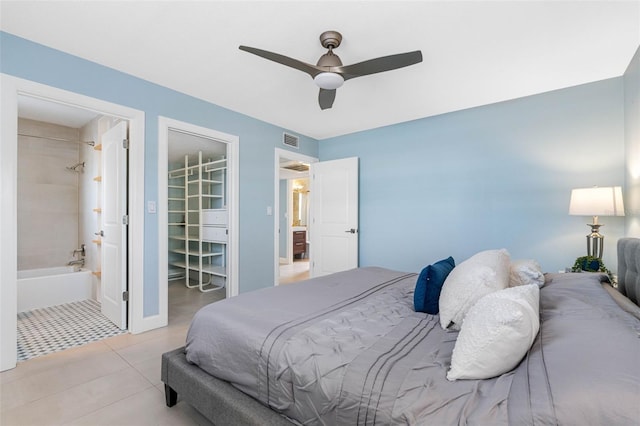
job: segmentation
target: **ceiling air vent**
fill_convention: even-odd
[[[283,133],[283,141],[284,145],[291,146],[289,147],[299,148],[299,138],[296,136],[287,133]]]

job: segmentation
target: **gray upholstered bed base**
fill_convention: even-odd
[[[618,268],[618,290],[635,304],[640,306],[640,238],[620,238],[617,244]]]
[[[162,355],[162,365],[161,378],[165,385],[166,404],[170,407],[177,403],[178,396],[191,405],[216,425],[249,425],[260,426],[264,425],[285,426],[293,425],[288,420],[232,386],[227,382],[211,376],[196,366],[187,362],[183,347]],[[623,238],[618,241],[618,291],[636,304],[640,304],[640,238]],[[612,295],[626,311],[625,303],[616,291],[611,289]],[[637,308],[628,310],[637,312]]]
[[[288,420],[232,386],[227,382],[215,378],[194,365],[187,362],[184,347],[162,354],[161,379],[165,385],[166,404],[170,407],[176,404],[178,397],[187,402],[216,425],[292,426]]]

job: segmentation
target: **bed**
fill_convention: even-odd
[[[194,317],[184,347],[163,354],[161,375],[168,407],[175,405],[180,397],[218,425],[365,424],[525,424],[640,424],[640,239],[624,238],[618,241],[618,289],[613,288],[605,274],[591,273],[544,274],[541,283],[487,290],[468,305],[463,322],[442,303],[446,298],[470,295],[477,287],[465,292],[449,284],[462,277],[463,286],[473,281],[471,275],[496,278],[485,265],[471,264],[471,258],[446,272],[439,297],[441,311],[436,315],[416,311],[419,282],[439,277],[438,263],[425,268],[420,275],[373,267],[361,268],[299,283],[251,292],[204,307]],[[495,323],[503,327],[508,306],[519,306],[514,329],[506,328],[506,336],[518,336],[522,343],[513,366],[502,372],[491,372],[484,355],[490,354],[489,364],[509,359],[512,342],[499,342],[497,329],[483,330],[487,315],[493,315]],[[529,297],[529,306],[513,298],[516,293]]]

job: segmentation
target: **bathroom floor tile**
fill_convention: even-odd
[[[39,356],[86,344],[87,343],[118,335],[127,332],[120,329],[100,313],[100,304],[94,300],[86,300],[18,313],[17,342],[18,361],[24,361]]]

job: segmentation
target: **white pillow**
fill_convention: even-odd
[[[452,356],[451,367],[446,378],[451,381],[458,379],[485,379],[498,376],[515,368],[531,347],[539,330],[539,287],[535,285],[525,285],[494,292],[484,297],[475,304],[467,315],[456,341]]]
[[[538,262],[532,259],[524,259],[522,260],[516,260],[511,263],[510,272],[510,279],[509,286],[513,287],[522,285],[535,284],[539,287],[543,286],[545,282],[545,277]]]
[[[504,249],[483,251],[478,253],[456,266],[448,276],[443,285],[439,301],[440,325],[445,329],[449,328],[459,330],[465,315],[474,304],[482,297],[492,292],[506,288],[509,282],[510,258],[509,253]]]

